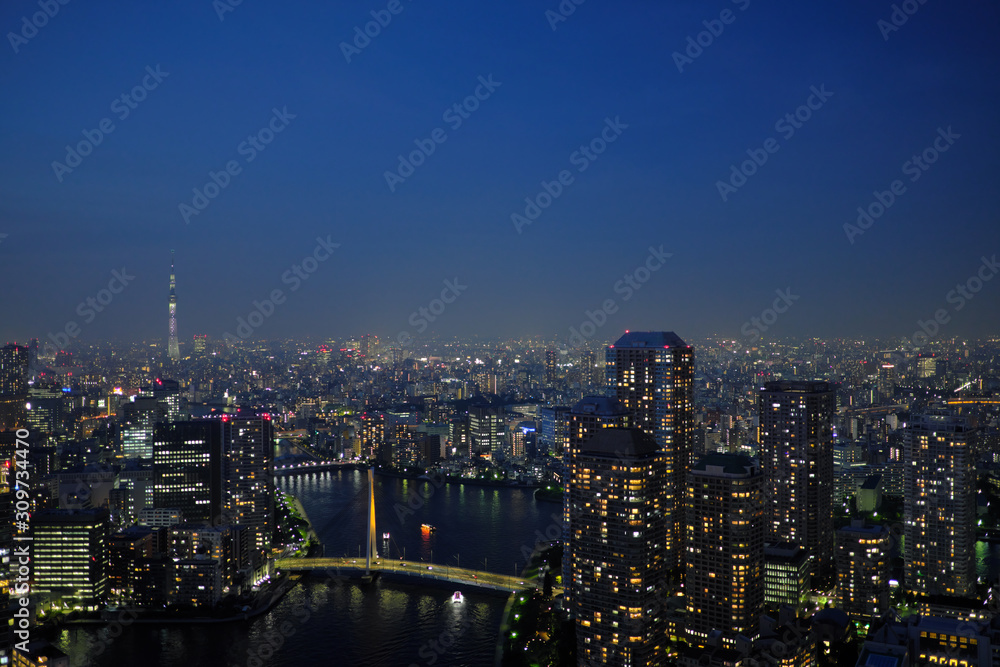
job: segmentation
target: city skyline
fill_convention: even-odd
[[[288,297],[251,337],[346,336],[354,325],[387,336],[549,335],[568,338],[593,315],[615,329],[675,327],[692,336],[908,336],[943,309],[942,335],[985,336],[1000,299],[992,278],[1000,245],[992,158],[1000,142],[995,125],[998,9],[985,5],[957,8],[921,4],[895,19],[891,5],[821,3],[786,11],[743,0],[710,7],[691,2],[656,8],[580,5],[570,15],[523,1],[499,11],[456,5],[431,8],[407,4],[370,38],[357,36],[385,7],[317,9],[303,2],[271,8],[188,3],[156,11],[68,5],[39,29],[23,27],[31,5],[8,4],[0,15],[11,36],[1,75],[20,104],[6,109],[12,131],[0,139],[0,279],[10,286],[0,340],[22,340],[80,324],[79,340],[162,338],[162,289],[168,251],[176,248],[181,341],[196,332],[220,338],[278,288]],[[128,286],[90,320],[76,311],[124,269]],[[442,313],[424,318],[449,281],[455,287]],[[68,157],[89,135],[96,143],[85,156]],[[315,271],[295,272],[319,248]],[[628,230],[621,243],[605,243],[611,229]],[[443,50],[427,34],[447,35],[452,47]]]
[[[10,0],[0,4],[0,77],[7,102],[0,114],[0,421],[0,667],[163,665],[494,665],[498,667],[983,667],[1000,665],[1000,126],[1000,3],[836,0],[779,4],[745,0],[602,3],[583,0],[329,3],[180,0],[159,5]]]

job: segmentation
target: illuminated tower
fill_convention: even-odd
[[[765,477],[765,502],[767,506],[768,542],[794,542],[808,551],[813,575],[828,576],[833,565],[834,536],[832,494],[833,484],[833,443],[832,416],[835,411],[835,391],[829,383],[817,381],[790,381],[786,382],[769,382],[758,392],[758,426],[759,458]]]
[[[905,530],[904,545],[906,587],[922,596],[944,595],[957,597],[974,595],[976,586],[976,474],[974,452],[976,447],[977,433],[964,418],[954,416],[943,410],[929,409],[926,414],[914,420],[904,431],[905,470],[904,513]]]
[[[627,428],[630,424],[631,414],[617,399],[597,396],[589,396],[578,402],[568,414],[568,443],[563,455],[564,498],[563,511],[563,536],[564,546],[563,567],[564,601],[568,601],[575,595],[574,588],[581,581],[574,581],[572,567],[575,557],[574,548],[576,544],[572,538],[572,532],[578,517],[582,516],[592,499],[575,492],[574,484],[579,484],[580,477],[577,469],[576,456],[586,442],[604,428]]]
[[[743,454],[715,453],[707,454],[691,468],[687,482],[686,503],[687,543],[685,587],[688,641],[692,646],[705,647],[713,631],[720,632],[723,645],[732,649],[740,636],[755,640],[764,605],[764,542],[765,530],[763,498],[764,476],[757,461]]]
[[[666,469],[663,508],[667,524],[666,561],[668,569],[678,574],[681,568],[685,527],[683,516],[686,477],[691,464],[693,425],[693,393],[694,349],[672,332],[633,332],[621,336],[606,352],[608,388],[632,415],[631,425],[651,435],[664,454]]]
[[[173,250],[171,256],[171,267],[169,285],[169,327],[168,356],[170,360],[175,362],[179,360],[180,355],[177,331],[176,314],[177,300],[175,290],[175,280]]]
[[[569,548],[574,591],[571,602],[572,614],[575,618],[579,664],[627,667],[646,667],[665,664],[667,624],[662,602],[667,596],[667,515],[663,507],[667,455],[650,435],[637,429],[607,427],[598,429],[574,454],[573,479],[570,484],[570,503],[581,510],[573,516]]]

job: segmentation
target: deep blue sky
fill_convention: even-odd
[[[534,334],[563,336],[610,297],[619,308],[596,337],[611,340],[624,328],[670,329],[689,336],[715,333],[735,335],[786,287],[800,297],[769,331],[777,335],[908,336],[940,307],[953,315],[943,335],[996,334],[1000,280],[991,281],[958,313],[946,300],[947,291],[975,274],[982,255],[1000,254],[998,90],[1000,10],[996,3],[929,0],[885,41],[876,21],[890,18],[892,2],[827,0],[805,3],[729,2],[585,2],[553,31],[545,15],[557,0],[494,3],[402,1],[403,11],[348,64],[339,46],[386,4],[245,0],[220,22],[211,0],[152,3],[69,2],[15,53],[7,33],[22,31],[22,18],[39,11],[37,1],[9,0],[0,7],[2,108],[0,159],[0,270],[3,340],[43,337],[76,319],[84,339],[165,337],[169,251],[177,250],[180,339],[199,333],[221,336],[273,289],[284,289],[288,300],[254,333],[259,337],[418,333],[407,321],[454,277],[468,287],[427,332],[491,336]],[[573,169],[574,182],[533,224],[517,234],[510,217],[563,169]],[[177,206],[233,158],[243,169],[202,213],[185,225]],[[415,173],[390,193],[383,173],[439,126],[448,137]],[[715,183],[772,136],[781,148],[724,203]],[[852,245],[842,228],[897,178],[908,190]],[[137,277],[89,325],[74,311],[122,266]],[[916,183],[901,173],[901,165],[949,126],[961,136]],[[728,7],[736,18],[681,74],[671,56]],[[59,183],[51,165],[106,117],[116,128]],[[281,276],[328,235],[342,246],[294,293]],[[585,172],[576,172],[569,155],[598,135],[608,116],[629,126]],[[268,123],[275,106],[297,117],[249,164],[237,151],[238,144]],[[474,92],[479,75],[502,84],[456,131],[442,119],[442,111]],[[674,254],[629,301],[614,284],[644,262],[652,244]],[[787,141],[773,126],[821,85],[834,95]],[[122,121],[110,106],[157,65],[169,75]]]

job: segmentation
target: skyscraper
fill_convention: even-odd
[[[104,603],[107,594],[108,510],[101,508],[84,510],[43,510],[32,515],[31,522],[33,537],[33,593],[49,594],[50,598],[61,598],[88,607]]]
[[[579,663],[636,667],[661,664],[665,656],[666,624],[663,600],[667,598],[666,523],[662,505],[665,470],[664,453],[650,436],[636,429],[604,428],[584,443],[575,456],[574,477],[571,483],[571,502],[581,511],[574,515],[569,545],[574,595],[571,602],[577,633],[577,654]]]
[[[258,552],[268,552],[271,546],[273,535],[274,495],[272,470],[274,449],[274,435],[273,424],[268,414],[251,417],[240,417],[226,421],[225,458],[225,493],[224,504],[230,524],[247,526],[251,533],[251,538]]]
[[[556,367],[557,351],[553,350],[546,350],[545,355],[545,384],[550,387],[554,385],[556,380]]]
[[[889,609],[889,552],[891,547],[889,530],[883,525],[865,526],[863,520],[858,519],[836,531],[836,554],[837,588],[839,605],[854,621],[867,624],[871,622],[873,617],[879,617]]]
[[[576,456],[584,445],[600,430],[606,428],[624,428],[629,426],[631,414],[617,399],[591,396],[580,400],[568,414],[568,443],[563,455],[564,500],[563,507],[563,524],[564,550],[563,567],[564,597],[569,601],[573,596],[573,579],[571,569],[573,543],[571,538],[575,517],[580,516],[585,510],[585,506],[591,500],[574,491],[574,484],[579,482],[579,472],[577,468]]]
[[[835,394],[829,383],[816,381],[767,382],[758,394],[758,437],[760,462],[766,478],[765,489],[766,516],[769,542],[791,542],[802,546],[809,552],[813,574],[829,575],[832,568],[834,545],[833,514],[833,442],[832,417],[835,407]]]
[[[596,364],[596,356],[594,352],[590,350],[583,350],[580,354],[580,383],[585,388],[589,386],[600,387],[604,384],[604,377],[603,368],[598,368]]]
[[[934,410],[919,418],[904,430],[904,545],[905,579],[908,588],[922,595],[968,596],[974,593],[976,581],[975,542],[976,499],[975,490],[976,481],[973,455],[976,433],[963,418],[953,416],[944,411]]]
[[[30,356],[29,348],[15,343],[11,343],[0,348],[0,430],[13,430],[27,426],[27,414],[26,405],[28,394],[28,387]]]
[[[153,398],[163,406],[168,421],[178,421],[181,417],[180,409],[181,405],[180,385],[176,380],[157,378],[149,385],[140,387],[139,396],[146,398]]]
[[[493,406],[485,402],[471,405],[468,409],[472,455],[488,459],[493,458],[502,445],[505,432],[505,411],[503,406]]]
[[[744,454],[708,453],[692,467],[689,473],[686,496],[686,514],[685,595],[687,602],[687,632],[689,644],[705,647],[712,632],[721,633],[722,645],[732,648],[738,637],[756,638],[764,605],[764,544],[763,477],[758,462]]]
[[[156,424],[153,439],[154,506],[159,509],[180,509],[185,520],[217,524],[221,521],[223,504],[224,461],[223,457],[224,435],[224,421],[216,419],[181,422]]]
[[[613,394],[633,416],[631,424],[651,435],[664,454],[667,480],[665,485],[663,509],[667,526],[666,555],[668,569],[677,570],[681,567],[684,532],[683,510],[686,476],[691,464],[693,421],[693,394],[694,350],[673,332],[628,332],[606,350],[608,385]]]
[[[153,448],[154,428],[158,423],[166,420],[167,411],[162,403],[151,397],[139,397],[134,401],[123,404],[122,409],[121,434],[122,440],[122,454],[127,459],[148,459],[153,458]]]
[[[178,361],[180,357],[178,337],[176,317],[177,299],[175,289],[175,280],[173,250],[171,253],[171,268],[169,284],[169,327],[168,356],[170,360],[174,362]]]

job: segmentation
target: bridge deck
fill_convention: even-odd
[[[534,586],[536,580],[444,565],[429,564],[422,562],[386,559],[373,560],[372,571],[379,572],[386,572],[410,578],[429,579],[497,590],[515,591]],[[361,573],[365,571],[365,558],[323,558],[284,558],[275,560],[275,567],[280,570],[299,571],[331,569],[338,569]]]

